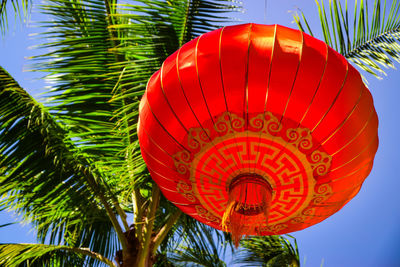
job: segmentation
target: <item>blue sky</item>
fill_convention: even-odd
[[[302,266],[310,267],[319,266],[324,260],[324,267],[370,266],[389,267],[400,266],[399,240],[400,236],[400,176],[398,172],[400,148],[399,136],[400,92],[400,72],[396,70],[387,70],[388,76],[382,80],[367,76],[380,122],[379,129],[380,145],[375,160],[374,167],[358,195],[336,214],[317,225],[292,234],[297,238],[300,250]],[[26,89],[39,100],[40,92],[45,85],[42,80],[37,80],[41,75],[23,71],[28,69],[29,61],[24,58],[33,55],[34,51],[27,48],[35,44],[34,38],[27,35],[36,31],[30,26],[15,26],[12,19],[8,35],[0,38],[0,65],[7,69],[17,80]],[[313,1],[290,0],[268,1],[265,13],[265,0],[244,0],[246,11],[242,14],[233,14],[245,23],[250,22],[269,24],[279,24],[290,27],[296,28],[291,15],[288,11],[300,8],[305,12],[317,37],[322,38],[320,33],[316,7]],[[0,243],[11,242],[35,242],[34,233],[28,225],[24,226],[15,225],[0,229]],[[16,216],[3,210],[0,214],[0,225],[14,221]],[[34,13],[31,20],[35,20],[36,15]]]

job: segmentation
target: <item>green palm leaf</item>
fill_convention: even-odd
[[[28,10],[31,4],[31,0],[25,0],[17,1],[13,0],[9,1],[5,0],[1,0],[0,3],[0,31],[3,35],[6,31],[8,26],[8,15],[7,8],[11,5],[16,15],[19,15],[21,18],[21,13],[23,13],[24,18],[26,18],[28,14]]]
[[[123,136],[115,127],[114,111],[120,107],[118,102],[110,103],[113,89],[117,82],[119,74],[114,72],[109,66],[115,62],[115,55],[108,50],[113,48],[108,29],[107,7],[104,1],[88,1],[63,0],[59,1],[48,1],[46,5],[42,6],[43,13],[48,14],[52,19],[40,24],[50,30],[42,33],[41,37],[51,41],[43,44],[42,48],[51,48],[51,52],[35,57],[37,70],[50,73],[46,78],[54,83],[48,95],[48,106],[51,114],[68,126],[68,135],[74,142],[77,149],[76,153],[84,155],[92,160],[95,168],[107,179],[119,174],[114,170],[124,161],[124,155],[120,153],[126,146]]]
[[[344,9],[340,1],[329,1],[329,6],[325,6],[323,0],[319,1],[315,0],[318,7],[320,22],[325,42],[352,62],[363,70],[379,78],[383,75],[386,75],[384,68],[394,68],[394,62],[400,62],[400,2],[396,0],[393,1],[388,9],[386,0],[383,3],[379,0],[375,0],[372,9],[369,8],[367,0],[356,1],[352,18],[350,19],[347,0],[345,2]],[[312,35],[311,29],[303,12],[301,12],[301,17],[297,13],[294,18],[300,29],[304,31],[306,27],[308,32]]]
[[[106,198],[106,189],[98,180],[86,159],[73,153],[73,146],[66,136],[64,127],[53,119],[46,109],[29,96],[12,78],[4,69],[0,68],[0,164],[1,168],[0,177],[0,206],[15,210],[24,217],[26,221],[32,222],[38,232],[38,238],[40,242],[44,242],[48,236],[51,244],[59,244],[63,242],[69,245],[84,246],[89,247],[95,251],[109,255],[109,249],[117,246],[117,239],[109,215],[116,221],[115,215],[106,212],[102,206],[108,205]]]
[[[89,257],[99,263],[106,264],[109,266],[115,266],[113,262],[99,254],[92,251],[86,248],[78,248],[66,246],[60,246],[36,244],[0,244],[0,264],[3,266],[66,266],[83,266],[85,263],[85,258]]]
[[[267,236],[253,237],[241,240],[241,245],[243,248],[238,252],[238,256],[235,262],[245,264],[245,266],[254,266],[254,265],[270,267],[296,267],[300,266],[299,255],[296,239],[288,235],[287,238],[283,236]],[[288,238],[290,238],[294,240],[294,247],[291,243]]]
[[[184,222],[181,226],[176,227],[175,232],[174,241],[171,246],[164,248],[166,252],[166,258],[171,263],[177,266],[188,266],[221,267],[227,266],[225,262],[220,257],[224,257],[226,249],[230,246],[232,248],[233,244],[228,234],[222,232],[198,222],[186,215],[181,218]]]
[[[50,52],[34,57],[36,69],[48,73],[46,79],[52,81],[53,85],[47,95],[49,112],[58,120],[69,127],[67,133],[69,140],[74,143],[74,153],[81,155],[88,159],[92,168],[98,173],[107,189],[113,204],[122,220],[125,230],[129,229],[125,213],[130,211],[132,189],[136,179],[148,176],[141,155],[137,153],[135,159],[140,165],[133,168],[130,155],[128,134],[125,123],[120,124],[118,111],[123,103],[119,101],[111,101],[114,90],[120,78],[120,71],[112,68],[121,58],[112,51],[115,46],[109,27],[111,20],[111,15],[114,11],[113,2],[101,1],[56,0],[48,2],[41,7],[43,13],[48,14],[51,19],[39,24],[51,30],[44,32],[40,35],[45,41],[41,48],[51,48]]]

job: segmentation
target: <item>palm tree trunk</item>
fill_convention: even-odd
[[[121,267],[128,267],[139,266],[136,263],[139,253],[140,247],[140,243],[138,239],[135,235],[135,229],[134,225],[131,225],[128,231],[124,232],[124,235],[127,241],[127,245],[125,249],[117,251],[116,253],[115,260],[116,261],[118,266]]]
[[[122,262],[121,267],[130,267],[139,266],[141,265],[136,265],[137,257],[138,252],[133,250],[129,251],[127,252],[129,253],[123,253],[123,264]]]

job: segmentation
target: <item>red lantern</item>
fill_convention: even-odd
[[[339,210],[356,195],[371,169],[378,144],[377,128],[378,121],[371,94],[362,81],[358,72],[339,54],[322,42],[302,32],[277,25],[272,26],[247,24],[226,27],[207,33],[187,43],[166,59],[160,70],[150,78],[140,106],[140,118],[138,130],[142,153],[151,175],[166,197],[183,211],[198,220],[215,228],[232,232],[237,241],[242,235],[261,235],[282,234],[303,229],[321,221]]]

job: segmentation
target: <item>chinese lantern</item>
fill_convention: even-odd
[[[377,127],[378,121],[371,94],[362,81],[358,72],[339,54],[322,42],[302,32],[277,25],[244,24],[226,27],[207,33],[187,43],[165,60],[160,69],[150,79],[140,105],[138,131],[142,154],[152,177],[167,198],[184,212],[202,222],[218,229],[232,232],[234,239],[239,240],[242,235],[263,235],[282,234],[303,229],[320,222],[339,210],[357,194],[364,180],[370,172],[378,145]]]

